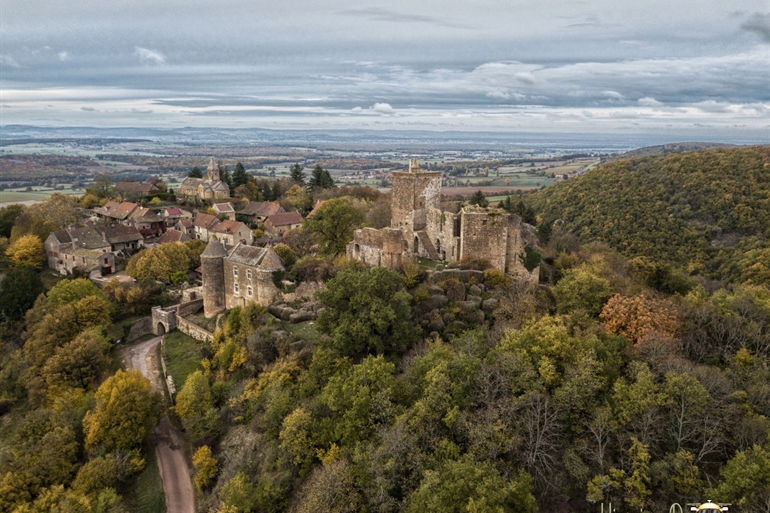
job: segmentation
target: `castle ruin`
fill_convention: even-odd
[[[422,170],[415,159],[410,162],[408,171],[393,172],[391,199],[392,220],[391,227],[378,230],[367,228],[356,230],[353,241],[347,245],[347,256],[373,266],[383,266],[394,269],[400,268],[405,260],[417,256],[437,261],[487,260],[491,266],[517,278],[537,282],[540,267],[529,270],[524,266],[524,258],[527,246],[537,248],[534,227],[522,222],[519,217],[498,208],[484,208],[472,205],[441,204],[441,172]]]

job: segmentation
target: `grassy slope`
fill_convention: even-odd
[[[665,260],[705,275],[741,280],[741,273],[737,261],[750,249],[770,247],[770,147],[749,148],[714,150],[679,153],[609,163],[589,172],[577,179],[564,182],[547,189],[532,198],[533,206],[548,221],[563,220],[565,227],[585,241],[602,240],[628,256],[645,256],[658,260]]]
[[[205,343],[194,339],[179,331],[174,331],[166,335],[165,355],[168,372],[172,378],[177,391],[181,390],[188,375],[201,368],[202,353]]]

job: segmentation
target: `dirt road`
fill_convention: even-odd
[[[179,435],[165,414],[155,428],[155,453],[162,480],[168,513],[194,513],[194,497],[189,469],[182,453]],[[123,349],[122,355],[127,367],[140,370],[151,382],[154,390],[162,393],[163,382],[161,376],[160,367],[155,349],[162,339],[157,337]]]

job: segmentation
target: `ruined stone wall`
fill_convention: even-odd
[[[130,329],[127,337],[125,341],[129,343],[138,339],[147,334],[153,333],[153,323],[151,317],[145,317],[138,320],[132,325]]]
[[[370,227],[354,231],[354,240],[346,246],[347,256],[372,266],[382,266],[394,269],[400,268],[404,251],[404,241],[403,234],[400,230],[393,228],[386,228],[377,230]]]
[[[418,172],[394,172],[391,194],[392,201],[391,205],[392,215],[391,227],[401,229],[409,241],[413,232],[424,228],[427,222],[426,216],[427,208],[440,208],[441,186],[441,172],[426,172],[420,171]]]
[[[177,316],[184,317],[196,314],[203,306],[203,298],[182,303],[177,306]]]
[[[459,260],[459,245],[460,237],[455,235],[455,227],[456,223],[461,222],[460,216],[447,211],[443,211],[436,208],[430,208],[427,212],[427,224],[425,230],[436,251],[442,259],[450,262]]]
[[[203,298],[203,287],[191,287],[189,288],[185,288],[182,292],[182,301],[187,302]]]
[[[197,340],[206,342],[210,342],[213,338],[213,334],[210,332],[193,323],[187,319],[180,317],[178,319],[178,329],[184,333]]]
[[[485,259],[495,268],[505,272],[506,264],[509,215],[496,209],[490,211],[470,207],[466,207],[461,214],[461,250],[460,259]]]

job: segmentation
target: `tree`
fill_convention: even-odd
[[[22,205],[14,204],[0,209],[0,237],[4,237],[9,238],[11,235],[11,231],[18,216],[22,213],[23,209]]]
[[[210,434],[216,423],[217,413],[214,407],[208,378],[200,371],[195,371],[187,377],[182,389],[177,396],[177,403],[175,407],[175,411],[182,421],[185,429],[193,440],[199,440]]]
[[[200,492],[209,485],[218,472],[218,462],[212,455],[211,447],[204,445],[197,450],[193,456],[192,460],[193,466],[196,472],[194,480],[197,488]]]
[[[86,189],[86,195],[92,195],[99,199],[112,197],[114,190],[113,182],[110,176],[106,174],[96,177],[92,185]]]
[[[80,205],[85,209],[90,209],[94,207],[99,205],[99,198],[92,194],[85,194],[81,200]]]
[[[32,307],[38,295],[45,291],[39,276],[35,271],[25,266],[20,266],[12,269],[7,272],[0,283],[0,316],[13,320],[21,319],[26,311]]]
[[[742,511],[763,512],[770,511],[770,447],[755,445],[747,450],[738,452],[719,472],[724,480],[718,487],[710,492],[724,501],[729,501],[740,507]]]
[[[473,205],[477,205],[481,207],[486,207],[490,204],[481,190],[477,190],[468,201],[468,203]]]
[[[62,229],[76,222],[79,218],[77,199],[57,192],[52,194],[46,201],[26,207],[16,220],[11,233],[11,242],[25,235],[32,234],[37,235],[41,241],[45,240],[52,231]]]
[[[188,177],[195,178],[201,178],[203,177],[201,169],[197,166],[194,166],[190,172],[188,173]]]
[[[283,261],[286,269],[291,269],[297,260],[297,256],[291,247],[285,244],[277,244],[273,249],[276,253]]]
[[[534,513],[537,509],[537,504],[531,492],[529,475],[521,471],[507,478],[503,477],[491,463],[475,461],[472,455],[468,454],[457,460],[451,460],[444,463],[436,470],[427,470],[420,486],[410,497],[407,513],[414,513],[430,511],[452,513],[479,512]]]
[[[97,492],[104,488],[113,487],[118,477],[118,467],[114,457],[108,455],[94,458],[89,461],[80,468],[75,479],[72,484],[72,489],[82,495],[89,495]]]
[[[45,248],[40,238],[36,235],[25,235],[15,240],[6,251],[6,254],[16,266],[24,266],[38,270],[42,268],[46,260]]]
[[[596,276],[583,266],[566,271],[563,278],[557,283],[553,290],[559,313],[569,313],[581,309],[585,310],[590,315],[596,317],[601,313],[603,307],[612,295],[609,280]]]
[[[360,272],[349,270],[343,271],[327,283],[327,290],[320,293],[319,297],[325,308],[324,312],[318,317],[317,330],[331,336],[331,346],[341,354],[348,355],[380,354],[404,351],[416,341],[419,335],[419,329],[412,319],[410,304],[411,295],[401,289],[401,278],[397,273],[383,267],[376,267]]]
[[[48,302],[53,306],[61,306],[67,304],[76,303],[80,300],[86,297],[95,295],[104,297],[104,293],[88,279],[84,278],[79,278],[72,280],[63,280],[58,283],[48,291],[47,296]]]
[[[675,335],[680,326],[681,313],[675,304],[669,299],[661,299],[643,294],[631,297],[625,297],[618,294],[609,299],[602,309],[600,316],[606,328],[613,333],[624,335],[636,344],[650,333],[655,332],[665,335],[671,336]]]
[[[237,162],[234,170],[232,176],[232,181],[231,188],[237,188],[238,186],[246,184],[249,180],[249,177],[246,172],[244,167],[241,162]]]
[[[131,450],[141,443],[156,423],[158,418],[159,394],[153,393],[150,382],[137,370],[119,371],[106,380],[98,389],[95,395],[95,407],[87,413],[83,421],[86,450],[93,451],[100,448],[108,452],[118,449]]]
[[[353,239],[353,232],[363,223],[364,217],[360,210],[354,207],[348,197],[329,199],[320,206],[312,217],[306,218],[303,222],[303,229],[314,234],[318,239],[319,251],[322,255],[333,256],[346,253],[346,244]]]
[[[176,243],[162,244],[154,248],[144,250],[134,255],[130,258],[126,268],[126,273],[138,280],[151,279],[164,282],[169,281],[174,274],[179,271],[187,272],[190,268],[191,262],[191,248],[183,243]]]
[[[313,209],[313,197],[308,193],[307,189],[299,185],[295,184],[288,189],[285,193],[285,199],[290,202],[292,206],[298,210],[301,214],[306,215]]]
[[[108,367],[111,361],[108,355],[110,348],[110,344],[108,340],[96,331],[90,330],[80,334],[73,341],[55,349],[54,355],[47,360],[41,372],[49,388],[62,386],[85,389],[89,389],[94,386],[98,378]]]
[[[316,164],[311,174],[311,177],[308,181],[308,187],[312,190],[320,190],[332,188],[334,186],[334,182],[328,170],[324,170],[320,164]]]
[[[296,182],[300,186],[304,185],[305,181],[305,175],[303,172],[303,168],[297,163],[290,168],[290,178]]]

